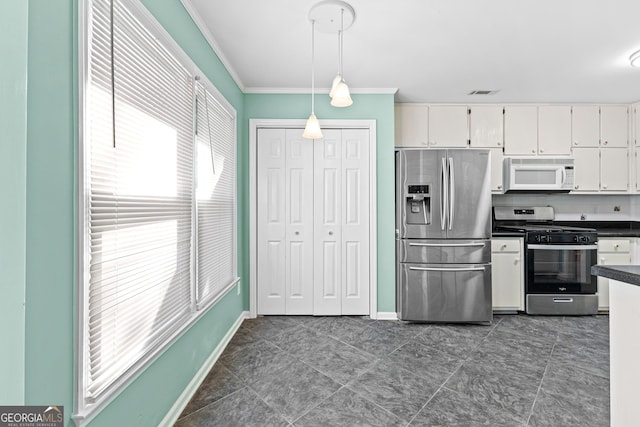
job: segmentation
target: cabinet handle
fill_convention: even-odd
[[[520,259],[515,259],[514,261],[514,265],[519,263],[520,261]]]
[[[577,145],[575,146],[579,145],[579,142],[578,141],[574,141],[574,145]]]
[[[540,149],[540,151],[539,149],[540,153],[544,153],[544,149]]]
[[[605,184],[603,184],[602,187],[603,189],[607,189],[607,185]]]
[[[299,235],[299,231],[297,231],[293,234],[298,235]]]
[[[576,189],[579,189],[579,185],[575,185],[574,188],[574,189],[578,190]]]
[[[504,243],[501,247],[501,249],[506,249],[507,247],[506,243],[505,245]]]
[[[333,231],[329,231],[328,233],[330,236],[333,235]]]
[[[601,263],[605,263],[606,259],[603,257],[600,259]]]
[[[502,185],[498,185],[497,189],[498,187],[498,189],[502,189]]]
[[[620,248],[619,247],[619,244],[615,244],[614,247],[616,249]]]
[[[535,154],[536,152],[535,148],[534,150],[533,148],[531,152]]]
[[[608,141],[604,141],[603,144],[603,145],[607,145],[608,143]]]
[[[498,141],[497,146],[501,146],[502,144],[503,143],[499,142]]]

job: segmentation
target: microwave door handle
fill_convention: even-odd
[[[448,201],[446,188],[447,184],[446,173],[446,166],[445,159],[444,156],[441,160],[440,199],[440,208],[441,230],[445,231],[446,209]]]
[[[453,165],[453,158],[449,157],[448,171],[449,173],[449,211],[448,226],[449,230],[452,230],[454,221],[455,192],[454,170]]]
[[[563,166],[561,169],[561,186],[564,186],[566,179],[566,170]]]

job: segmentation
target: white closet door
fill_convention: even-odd
[[[299,129],[286,129],[286,211],[285,215],[286,225],[286,268],[285,289],[286,293],[285,314],[299,315],[313,313],[313,205],[314,201],[313,192],[313,142],[302,138],[302,134]]]
[[[257,213],[258,248],[257,263],[258,290],[257,307],[257,314],[284,314],[286,307],[285,273],[286,269],[286,190],[285,186],[286,170],[286,142],[284,129],[259,129],[257,149],[258,158]]]
[[[342,253],[342,208],[341,204],[342,200],[342,130],[323,129],[324,138],[314,140],[314,191],[315,209],[314,232],[314,304],[313,315],[342,315],[341,309],[342,277],[341,265]]]
[[[342,286],[341,315],[360,315],[369,314],[369,208],[370,204],[369,177],[369,129],[344,129],[342,133],[342,261]]]
[[[314,141],[314,184],[315,206],[314,246],[315,250],[314,281],[314,315],[346,315],[369,314],[369,146],[369,131],[365,129],[353,129],[351,130],[323,130],[324,138]]]

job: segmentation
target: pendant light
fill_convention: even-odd
[[[344,21],[344,8],[341,8],[340,13],[340,29],[338,33],[339,45],[339,74],[334,79],[330,93],[332,99],[330,104],[335,107],[347,107],[353,104],[353,102],[350,96],[349,89],[344,80],[343,75],[343,43]]]
[[[308,119],[302,137],[308,139],[319,139],[323,137],[319,122],[314,112],[315,100],[314,98],[315,94],[315,20],[312,20],[311,51],[312,62],[311,83],[311,114]]]

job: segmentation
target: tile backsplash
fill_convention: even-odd
[[[534,194],[530,195],[516,194],[507,194],[503,195],[493,195],[493,206],[554,206],[556,220],[571,221],[585,220],[590,221],[640,221],[640,195],[602,195]]]

